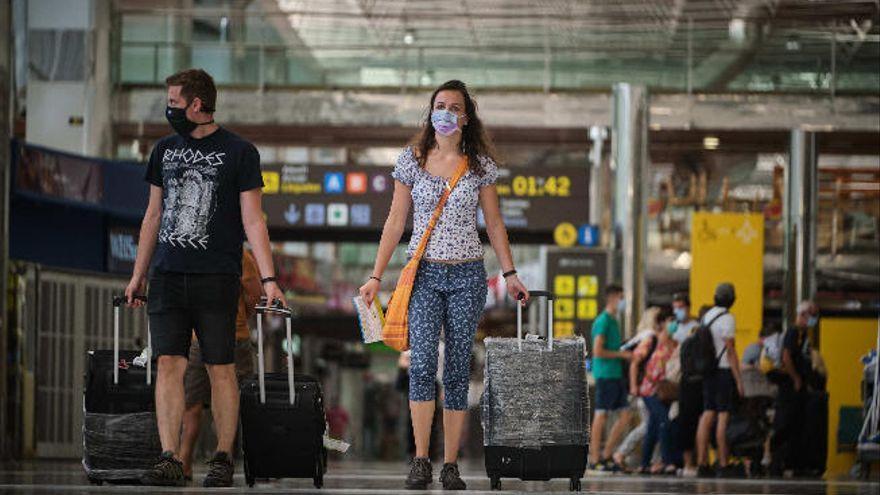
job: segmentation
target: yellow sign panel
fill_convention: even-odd
[[[756,341],[762,324],[763,308],[763,264],[764,242],[764,217],[760,214],[694,212],[692,219],[691,237],[692,263],[690,273],[690,296],[694,313],[703,305],[713,305],[715,287],[723,281],[735,285],[736,301],[731,311],[736,321],[736,347],[740,356],[745,346]]]
[[[575,277],[572,275],[559,275],[554,278],[554,294],[557,296],[573,296],[575,292]]]
[[[575,318],[575,301],[571,298],[560,298],[555,300],[554,307],[554,317],[563,320]]]
[[[597,314],[598,305],[596,299],[580,299],[577,303],[577,318],[580,320],[592,320],[596,318]]]
[[[554,230],[554,240],[556,244],[562,247],[571,247],[575,245],[577,241],[577,231],[574,225],[567,222],[562,222]]]
[[[579,276],[577,282],[577,295],[580,297],[595,297],[598,293],[598,276],[587,275],[585,276]]]
[[[554,322],[553,329],[554,339],[570,337],[573,337],[575,328],[574,322],[568,321],[564,321],[562,322]]]
[[[280,175],[278,172],[266,171],[262,171],[262,177],[264,185],[262,191],[265,194],[278,194],[280,187]]]

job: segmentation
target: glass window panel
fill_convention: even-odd
[[[165,16],[159,15],[148,15],[126,14],[122,16],[122,29],[121,36],[123,42],[130,41],[144,41],[148,42],[165,41],[168,37],[167,20]]]
[[[123,46],[121,50],[121,58],[120,77],[123,82],[137,83],[156,82],[156,55],[154,47],[128,46]]]

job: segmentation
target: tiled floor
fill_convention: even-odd
[[[109,485],[93,486],[88,483],[79,464],[75,462],[41,462],[0,463],[0,493],[43,494],[78,494],[93,493],[120,494],[143,493],[314,493],[337,494],[386,494],[407,493],[401,488],[406,469],[405,464],[342,462],[331,464],[323,490],[314,489],[310,480],[281,480],[258,483],[254,488],[247,488],[239,469],[235,488],[207,490],[196,485],[184,488],[165,488]],[[839,482],[747,480],[685,480],[674,478],[602,477],[586,477],[583,481],[582,492],[621,495],[660,495],[685,493],[739,495],[876,495],[880,489],[877,483],[846,481]],[[489,491],[489,481],[479,464],[462,465],[463,476],[469,487],[469,493],[513,493],[568,492],[568,480],[557,480],[550,482],[524,482],[517,480],[503,480],[501,492]],[[429,493],[443,493],[438,482]],[[197,471],[196,482],[201,479]]]

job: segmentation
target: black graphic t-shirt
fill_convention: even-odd
[[[156,249],[152,261],[152,270],[162,272],[201,273],[241,273],[242,244],[244,237],[239,193],[263,186],[258,152],[253,144],[221,127],[209,136],[199,139],[174,134],[163,138],[154,147],[147,169],[146,181],[163,189],[163,208]]]

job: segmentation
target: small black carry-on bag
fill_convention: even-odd
[[[287,372],[266,374],[263,349],[262,320],[266,313],[278,314],[285,318],[287,343],[291,341],[292,312],[277,301],[270,306],[264,300],[257,308],[258,362],[258,374],[242,382],[240,400],[241,427],[245,477],[248,486],[252,487],[257,479],[282,478],[311,478],[316,488],[322,487],[327,465],[327,452],[323,443],[326,424],[321,386],[315,378],[300,374],[294,376],[294,365],[292,353],[287,351]]]
[[[113,297],[114,325],[112,350],[88,350],[84,382],[83,405],[83,452],[82,465],[90,482],[98,485],[104,482],[138,484],[141,476],[155,464],[161,452],[154,406],[154,388],[155,374],[152,364],[150,333],[147,325],[147,341],[148,351],[142,367],[134,364],[141,351],[119,349],[120,315],[126,300],[124,296]]]
[[[493,490],[500,489],[502,477],[545,481],[555,478],[568,478],[570,491],[579,491],[586,468],[589,442],[589,402],[585,368],[585,343],[582,337],[553,340],[553,294],[545,291],[533,291],[530,296],[547,298],[548,305],[547,315],[548,327],[546,340],[522,340],[522,307],[517,303],[517,338],[486,338],[485,388],[482,400],[482,422],[484,430],[485,466]]]

